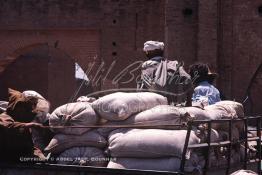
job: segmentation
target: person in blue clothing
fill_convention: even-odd
[[[213,82],[214,80],[217,76],[217,74],[213,73],[211,73],[209,68],[207,64],[201,63],[195,63],[189,67],[189,73],[192,79],[194,87],[194,91],[192,97],[192,104],[196,103],[200,103],[205,106],[214,104],[217,102],[221,101],[220,94],[219,90],[213,85]]]

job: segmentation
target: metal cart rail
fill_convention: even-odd
[[[230,157],[233,144],[234,145],[244,144],[245,148],[245,159],[241,168],[243,169],[247,169],[247,165],[249,162],[253,163],[257,163],[257,172],[261,175],[261,169],[260,165],[261,159],[261,120],[262,116],[257,116],[255,117],[247,117],[239,119],[204,120],[198,120],[190,121],[185,124],[179,125],[135,125],[107,126],[113,128],[127,128],[154,129],[158,129],[177,130],[182,127],[187,129],[187,133],[183,150],[179,172],[156,171],[140,170],[120,169],[116,169],[93,167],[84,166],[68,165],[63,165],[43,163],[35,164],[0,164],[0,173],[8,169],[11,170],[16,170],[18,171],[27,169],[32,170],[32,174],[48,172],[44,174],[50,174],[54,175],[59,174],[63,172],[75,174],[102,175],[114,174],[129,175],[158,174],[166,174],[164,175],[175,174],[179,175],[188,174],[184,171],[186,159],[186,153],[188,149],[205,148],[205,165],[202,171],[204,175],[208,174],[212,174],[212,171],[208,172],[209,170],[208,163],[209,165],[209,157],[210,149],[214,147],[219,147],[223,146],[228,148],[227,163],[225,175],[229,175],[231,168]],[[229,137],[227,141],[217,142],[211,142],[211,129],[213,123],[224,123],[228,125],[228,129]],[[189,140],[192,129],[201,124],[207,124],[207,139],[206,143],[197,144],[189,145]],[[232,127],[234,123],[239,121],[244,123],[244,136],[236,141],[232,141]],[[257,151],[256,158],[252,160],[248,159],[248,141],[257,141]],[[248,130],[248,122],[256,120],[256,128],[252,130]],[[256,136],[248,139],[248,131],[256,131]],[[105,127],[103,126],[89,126],[95,128]]]

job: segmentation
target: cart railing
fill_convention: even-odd
[[[205,150],[205,164],[203,168],[203,174],[206,175],[209,169],[209,157],[210,149],[214,147],[219,147],[223,146],[228,148],[227,161],[227,165],[225,174],[228,175],[230,171],[231,165],[231,156],[232,146],[235,145],[239,145],[244,143],[244,148],[245,152],[244,156],[243,169],[247,169],[247,164],[249,161],[253,162],[257,162],[257,170],[258,174],[261,174],[261,120],[262,116],[258,116],[254,117],[249,117],[233,119],[206,120],[197,120],[189,121],[187,124],[187,133],[181,161],[180,170],[182,172],[184,172],[185,165],[186,159],[186,155],[187,149],[203,148],[207,148]],[[220,123],[227,124],[228,126],[228,134],[229,136],[227,141],[217,142],[212,142],[211,144],[211,134],[212,124],[214,124],[215,123]],[[189,142],[191,132],[193,127],[197,127],[201,124],[206,124],[207,126],[207,141],[204,143],[197,144],[191,145],[188,144]],[[237,140],[232,141],[232,127],[235,122],[243,122],[244,126],[243,130],[244,132],[243,136],[241,137]],[[257,143],[257,151],[255,159],[251,160],[248,160],[248,142],[250,141],[256,141]],[[248,130],[248,124],[250,121],[254,121],[254,119],[256,123],[255,130]],[[248,132],[250,131],[256,131],[256,136],[251,138],[248,138]]]
[[[219,147],[223,146],[228,148],[227,157],[227,163],[226,170],[225,174],[228,175],[230,171],[231,167],[231,153],[233,145],[237,145],[244,144],[244,148],[245,152],[244,156],[243,169],[247,169],[248,162],[257,162],[257,170],[258,174],[261,174],[261,120],[262,116],[257,116],[255,117],[249,117],[233,119],[207,120],[195,120],[189,121],[185,124],[180,124],[176,125],[172,124],[168,125],[154,125],[150,124],[132,125],[127,125],[97,126],[89,126],[92,128],[99,128],[103,127],[108,128],[128,128],[151,129],[156,129],[179,130],[182,128],[187,128],[187,133],[181,159],[180,170],[179,172],[162,172],[154,171],[132,170],[117,170],[105,168],[78,166],[58,165],[54,165],[46,163],[39,164],[33,166],[36,169],[40,168],[48,170],[49,169],[55,171],[61,168],[65,170],[66,169],[73,171],[77,169],[84,172],[87,171],[94,171],[94,174],[98,173],[103,174],[111,174],[109,173],[118,174],[152,174],[156,173],[163,174],[185,174],[184,167],[185,169],[186,155],[187,149],[205,148],[205,164],[202,171],[204,175],[208,173],[209,167],[209,157],[210,149],[214,147]],[[229,136],[227,141],[211,142],[211,131],[213,123],[220,123],[228,125],[228,134]],[[191,132],[193,128],[198,126],[201,124],[207,124],[207,141],[204,143],[189,145],[189,141]],[[232,140],[232,127],[235,122],[243,122],[244,126],[243,131],[244,134],[237,140]],[[254,160],[249,160],[248,155],[248,141],[257,141],[257,153]],[[1,164],[0,168],[7,168],[11,166],[16,169],[25,168],[33,168],[32,165],[16,165],[6,165]],[[255,129],[248,130],[248,125],[250,121],[255,121],[256,123]],[[256,131],[256,136],[248,138],[248,131]],[[88,125],[83,127],[89,127]],[[73,126],[67,126],[70,127],[75,127]]]

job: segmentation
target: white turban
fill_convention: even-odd
[[[146,51],[151,51],[157,49],[164,50],[164,43],[163,42],[155,41],[148,41],[144,43],[144,47],[143,50]]]

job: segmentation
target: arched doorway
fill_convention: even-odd
[[[7,91],[8,87],[16,89],[21,91],[28,90],[34,90],[38,92],[48,99],[51,103],[52,109],[58,106],[68,102],[76,90],[77,88],[77,81],[75,75],[75,61],[71,57],[61,50],[45,43],[38,44],[34,44],[21,49],[16,50],[13,54],[5,58],[0,60],[0,100],[7,100]]]

